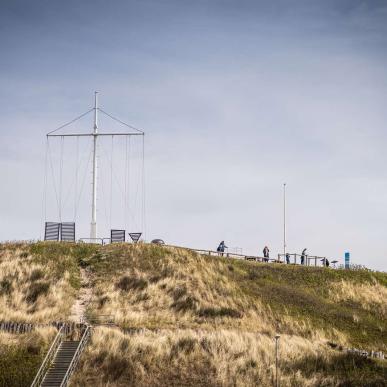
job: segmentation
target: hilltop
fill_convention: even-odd
[[[281,385],[375,385],[385,385],[387,370],[386,361],[362,358],[346,353],[342,347],[354,347],[387,352],[387,274],[367,271],[349,271],[278,264],[265,264],[225,258],[204,256],[186,249],[140,244],[136,245],[118,244],[103,246],[84,244],[38,243],[34,244],[0,244],[0,320],[46,324],[53,321],[74,319],[73,306],[85,286],[82,276],[86,276],[91,299],[84,307],[84,317],[96,325],[91,341],[72,380],[72,385],[118,386],[179,385],[271,385],[273,378],[274,334],[281,334]],[[27,348],[24,355],[36,369],[35,358],[41,358],[52,336],[51,332],[35,331],[33,340],[41,344],[30,353]],[[5,358],[13,356],[16,341],[29,339],[2,334],[0,338]],[[7,380],[5,360],[0,360],[3,380]],[[28,376],[22,376],[20,385],[28,385]],[[108,321],[109,326],[98,326]]]

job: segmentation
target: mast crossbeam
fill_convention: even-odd
[[[117,132],[119,133],[82,133],[58,134],[47,134],[47,137],[70,137],[89,136],[142,136],[146,133],[123,133]]]

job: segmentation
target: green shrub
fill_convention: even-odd
[[[319,375],[323,377],[332,376],[338,383],[333,385],[346,386],[362,387],[366,386],[371,387],[386,386],[387,364],[383,361],[366,358],[360,355],[344,353],[339,353],[329,358],[319,355],[314,358],[305,357],[295,362],[282,361],[281,366],[283,372],[292,374],[296,368],[304,375],[308,377],[315,375]]]
[[[2,346],[0,349],[0,387],[23,386],[30,386],[31,383],[43,359],[44,355],[41,346],[36,345],[26,346],[23,345],[18,347],[12,346]]]

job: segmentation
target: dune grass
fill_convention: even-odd
[[[96,328],[90,345],[72,382],[74,386],[94,385],[99,386],[167,386],[232,386],[269,385],[273,382],[274,350],[273,335],[281,333],[281,386],[382,386],[386,377],[386,362],[360,358],[336,349],[342,346],[387,351],[387,274],[364,271],[349,271],[278,264],[264,264],[217,257],[203,256],[185,249],[141,244],[136,245],[118,244],[103,246],[84,244],[38,243],[33,244],[0,244],[0,320],[48,323],[54,320],[67,320],[80,288],[80,267],[87,268],[92,289],[92,299],[87,309],[88,318],[98,321],[99,316],[108,316],[118,328]],[[26,359],[32,370],[42,353],[30,355],[22,339],[21,345],[1,347],[6,359]],[[8,380],[17,370],[7,370],[3,359],[2,371]],[[15,367],[23,368],[23,363],[14,360]]]
[[[275,372],[274,363],[274,340],[266,334],[257,334],[232,330],[205,331],[197,330],[164,330],[156,332],[146,331],[129,335],[112,328],[96,328],[91,343],[83,356],[78,370],[71,382],[71,387],[88,385],[99,386],[200,386],[273,386]],[[383,386],[387,372],[387,363],[336,352],[328,348],[323,340],[310,340],[300,337],[283,335],[281,339],[279,367],[281,386]]]
[[[261,264],[218,257],[202,256],[188,250],[153,246],[137,246],[118,245],[105,247],[84,262],[92,270],[94,281],[94,300],[89,309],[90,315],[107,314],[122,328],[145,327],[151,329],[178,327],[186,329],[196,328],[201,329],[235,328],[272,335],[276,332],[298,335],[310,338],[319,335],[343,344],[381,350],[387,350],[387,329],[386,310],[387,274],[362,271],[349,271],[276,264]]]
[[[56,320],[65,320],[68,316],[80,285],[79,268],[79,261],[85,255],[89,255],[94,246],[50,243],[38,243],[36,244],[0,244],[0,321],[11,321],[47,323]]]
[[[50,327],[48,328],[41,328],[30,333],[20,334],[11,334],[0,332],[0,387],[23,386],[30,386],[39,368],[48,348],[56,333],[54,328]]]

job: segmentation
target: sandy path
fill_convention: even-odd
[[[71,314],[69,318],[71,321],[84,323],[87,320],[85,314],[87,306],[91,300],[92,292],[90,276],[89,272],[86,269],[82,268],[80,269],[81,281],[81,287],[76,300],[73,305],[71,310]]]

